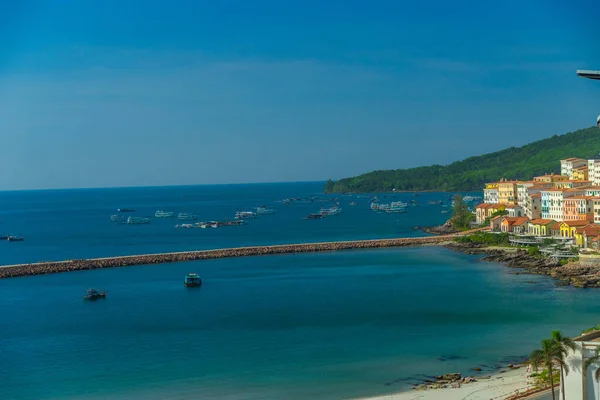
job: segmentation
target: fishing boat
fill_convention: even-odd
[[[4,234],[0,234],[0,240],[8,240],[9,236],[9,235]]]
[[[254,218],[258,215],[254,212],[250,211],[238,211],[237,213],[236,211],[235,219],[243,219]]]
[[[198,274],[194,273],[188,273],[184,279],[184,286],[187,287],[198,287],[202,285],[202,280]]]
[[[239,219],[241,220],[226,221],[224,224],[224,225],[229,226],[238,226],[247,224],[247,222],[243,220]]]
[[[9,235],[6,240],[8,240],[10,242],[20,242],[24,241],[24,238],[22,237],[15,236]]]
[[[372,204],[371,202],[371,207],[370,205],[371,210],[376,211],[378,211],[380,206],[378,203],[373,202]]]
[[[194,225],[192,224],[179,224],[175,225],[175,228],[185,228],[187,229],[194,228]]]
[[[321,219],[325,217],[325,216],[326,215],[318,213],[320,214],[307,214],[309,215],[305,218],[308,219]]]
[[[256,213],[259,215],[263,215],[274,214],[276,211],[273,209],[269,209],[265,207],[267,206],[262,205],[256,208]]]
[[[178,219],[181,220],[196,220],[197,218],[197,216],[193,214],[185,213],[179,213],[178,215]]]
[[[102,290],[92,289],[86,289],[85,292],[86,293],[83,297],[84,300],[96,300],[101,298],[103,299],[106,297],[107,291],[103,289]]]
[[[442,204],[442,201],[440,200],[436,200],[432,201],[429,201],[428,204],[431,205],[437,205]]]
[[[128,217],[126,221],[127,224],[149,224],[150,222],[149,218],[141,217]]]
[[[330,216],[331,215],[337,215],[341,213],[342,211],[342,209],[340,207],[336,206],[328,208],[321,208],[321,211],[320,209],[319,214]]]
[[[117,211],[121,213],[130,212],[135,212],[136,210],[132,208],[118,208]]]
[[[162,210],[159,210],[155,212],[155,217],[158,218],[170,218],[174,216],[174,212],[166,212]]]
[[[125,221],[126,218],[124,216],[118,215],[114,214],[116,215],[111,215],[110,220],[113,222],[120,222]]]

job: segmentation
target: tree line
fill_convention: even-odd
[[[579,130],[562,135],[557,135],[519,147],[513,147],[493,153],[472,157],[446,165],[434,165],[405,169],[375,171],[357,176],[336,181],[328,180],[324,189],[327,193],[339,193],[356,192],[360,193],[402,191],[469,191],[480,190],[486,182],[497,181],[501,178],[523,180],[548,173],[560,173],[560,159],[572,157],[587,158],[595,158],[600,151],[600,135],[596,127]]]

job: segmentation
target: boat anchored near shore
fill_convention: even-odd
[[[86,293],[83,297],[84,300],[96,300],[102,298],[103,300],[106,296],[107,292],[105,289],[99,290],[95,289],[91,288],[93,289],[86,289],[85,292]]]
[[[202,285],[202,280],[198,274],[194,273],[188,273],[184,279],[184,286],[187,287],[198,287]]]

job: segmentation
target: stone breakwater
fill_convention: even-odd
[[[246,247],[185,252],[153,254],[91,259],[82,259],[53,262],[43,262],[28,264],[13,265],[0,267],[0,279],[15,277],[106,268],[114,268],[140,265],[168,263],[224,258],[296,253],[332,251],[358,249],[368,249],[420,245],[443,244],[467,233],[460,234],[429,237],[405,238],[335,242]]]

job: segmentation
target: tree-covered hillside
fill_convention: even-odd
[[[597,158],[600,151],[600,129],[593,127],[561,135],[557,135],[517,148],[513,147],[493,153],[468,158],[445,166],[435,165],[407,169],[376,171],[350,178],[345,178],[336,182],[328,181],[325,187],[325,192],[388,192],[394,189],[404,191],[438,190],[443,191],[461,191],[480,190],[486,182],[496,181],[502,178],[525,180],[537,175],[560,172],[560,159],[572,157],[585,158]]]

